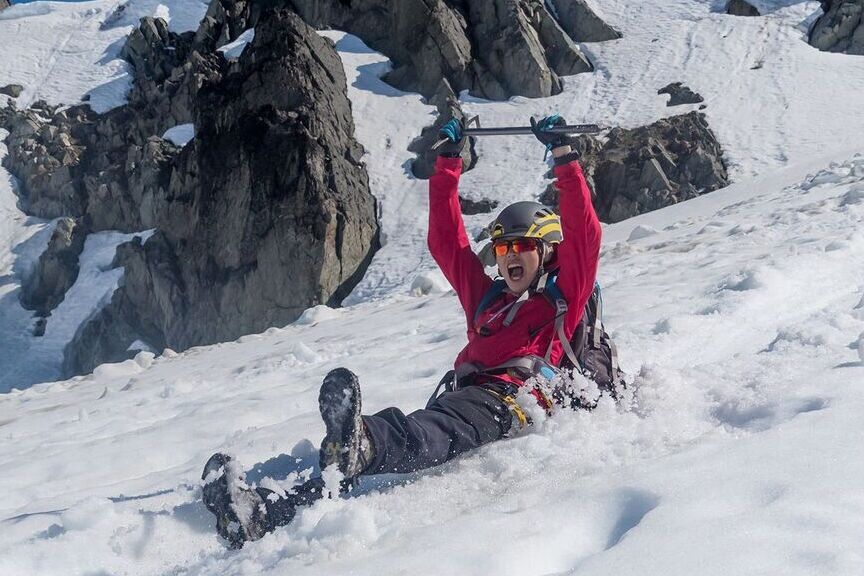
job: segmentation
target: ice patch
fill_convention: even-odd
[[[233,41],[219,48],[218,51],[222,53],[227,60],[239,58],[246,46],[254,40],[255,34],[254,28],[250,28],[244,32]]]
[[[195,134],[194,124],[190,123],[175,126],[165,131],[161,138],[169,141],[178,146],[183,147],[194,138]]]

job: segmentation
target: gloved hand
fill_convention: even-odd
[[[463,135],[464,123],[461,119],[451,118],[439,131],[439,139],[446,139],[447,141],[436,149],[440,156],[451,157],[460,157],[467,140]]]
[[[571,135],[551,132],[547,130],[554,126],[561,126],[566,125],[566,120],[558,114],[554,114],[543,118],[538,121],[533,118],[530,119],[531,123],[532,131],[537,139],[546,146],[547,152],[552,149],[557,147],[569,145],[572,141]]]

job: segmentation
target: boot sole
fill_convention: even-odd
[[[322,384],[319,395],[319,410],[326,427],[326,433],[321,445],[320,464],[322,470],[335,463],[343,473],[351,467],[349,459],[352,454],[357,455],[359,451],[359,429],[362,425],[359,382],[355,374],[344,368],[337,368],[328,373]]]
[[[238,517],[231,507],[231,503],[226,476],[226,465],[231,461],[231,457],[225,454],[217,453],[211,456],[205,465],[202,475],[202,480],[205,480],[213,474],[218,473],[218,477],[204,485],[202,490],[204,505],[216,518],[217,532],[228,542],[232,548],[241,548],[245,540],[241,524]]]

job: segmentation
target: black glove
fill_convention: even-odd
[[[451,118],[439,131],[439,140],[447,140],[436,149],[440,156],[451,157],[460,157],[467,141],[463,134],[464,124],[462,120]]]
[[[558,114],[545,117],[537,122],[532,116],[531,121],[532,131],[537,139],[546,146],[547,151],[557,147],[569,145],[572,141],[571,135],[561,133],[549,132],[548,129],[554,126],[562,126],[566,125],[566,120]]]

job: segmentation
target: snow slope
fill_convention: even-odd
[[[395,404],[407,410],[421,406],[464,342],[464,317],[425,252],[425,184],[406,177],[407,144],[434,111],[416,96],[394,90],[376,79],[389,64],[352,37],[332,32],[346,67],[358,136],[366,148],[371,185],[381,204],[385,246],[345,309],[314,308],[296,323],[227,343],[100,366],[92,375],[0,394],[0,574],[844,574],[864,574],[864,423],[864,232],[864,135],[856,94],[864,77],[864,59],[819,53],[802,42],[802,23],[819,7],[817,2],[772,2],[775,11],[757,20],[718,15],[719,2],[614,0],[600,4],[607,19],[626,34],[621,41],[584,46],[598,65],[597,73],[568,78],[565,93],[550,99],[487,103],[464,98],[487,126],[528,120],[526,116],[558,110],[574,122],[594,120],[635,125],[675,112],[655,90],[680,79],[707,97],[709,119],[734,165],[735,185],[692,201],[605,228],[601,267],[607,322],[637,391],[623,407],[605,403],[592,413],[562,413],[525,433],[423,474],[367,479],[350,499],[321,502],[300,514],[293,524],[236,553],[223,547],[201,502],[198,476],[206,458],[215,450],[231,450],[251,471],[249,480],[286,487],[313,468],[322,427],[316,410],[317,385],[330,368],[346,365],[362,378],[367,413]],[[480,141],[481,163],[462,180],[466,194],[508,201],[530,197],[544,188],[540,145],[517,137]],[[4,175],[0,238],[13,254],[2,251],[1,342],[14,341],[18,325],[6,321],[23,268],[37,256],[50,228],[17,212]],[[57,26],[93,7],[107,11],[112,2],[95,2],[40,17]],[[480,215],[467,220],[474,231],[487,221]],[[0,19],[0,36],[16,32]],[[93,43],[105,41],[103,33],[91,31]]]

